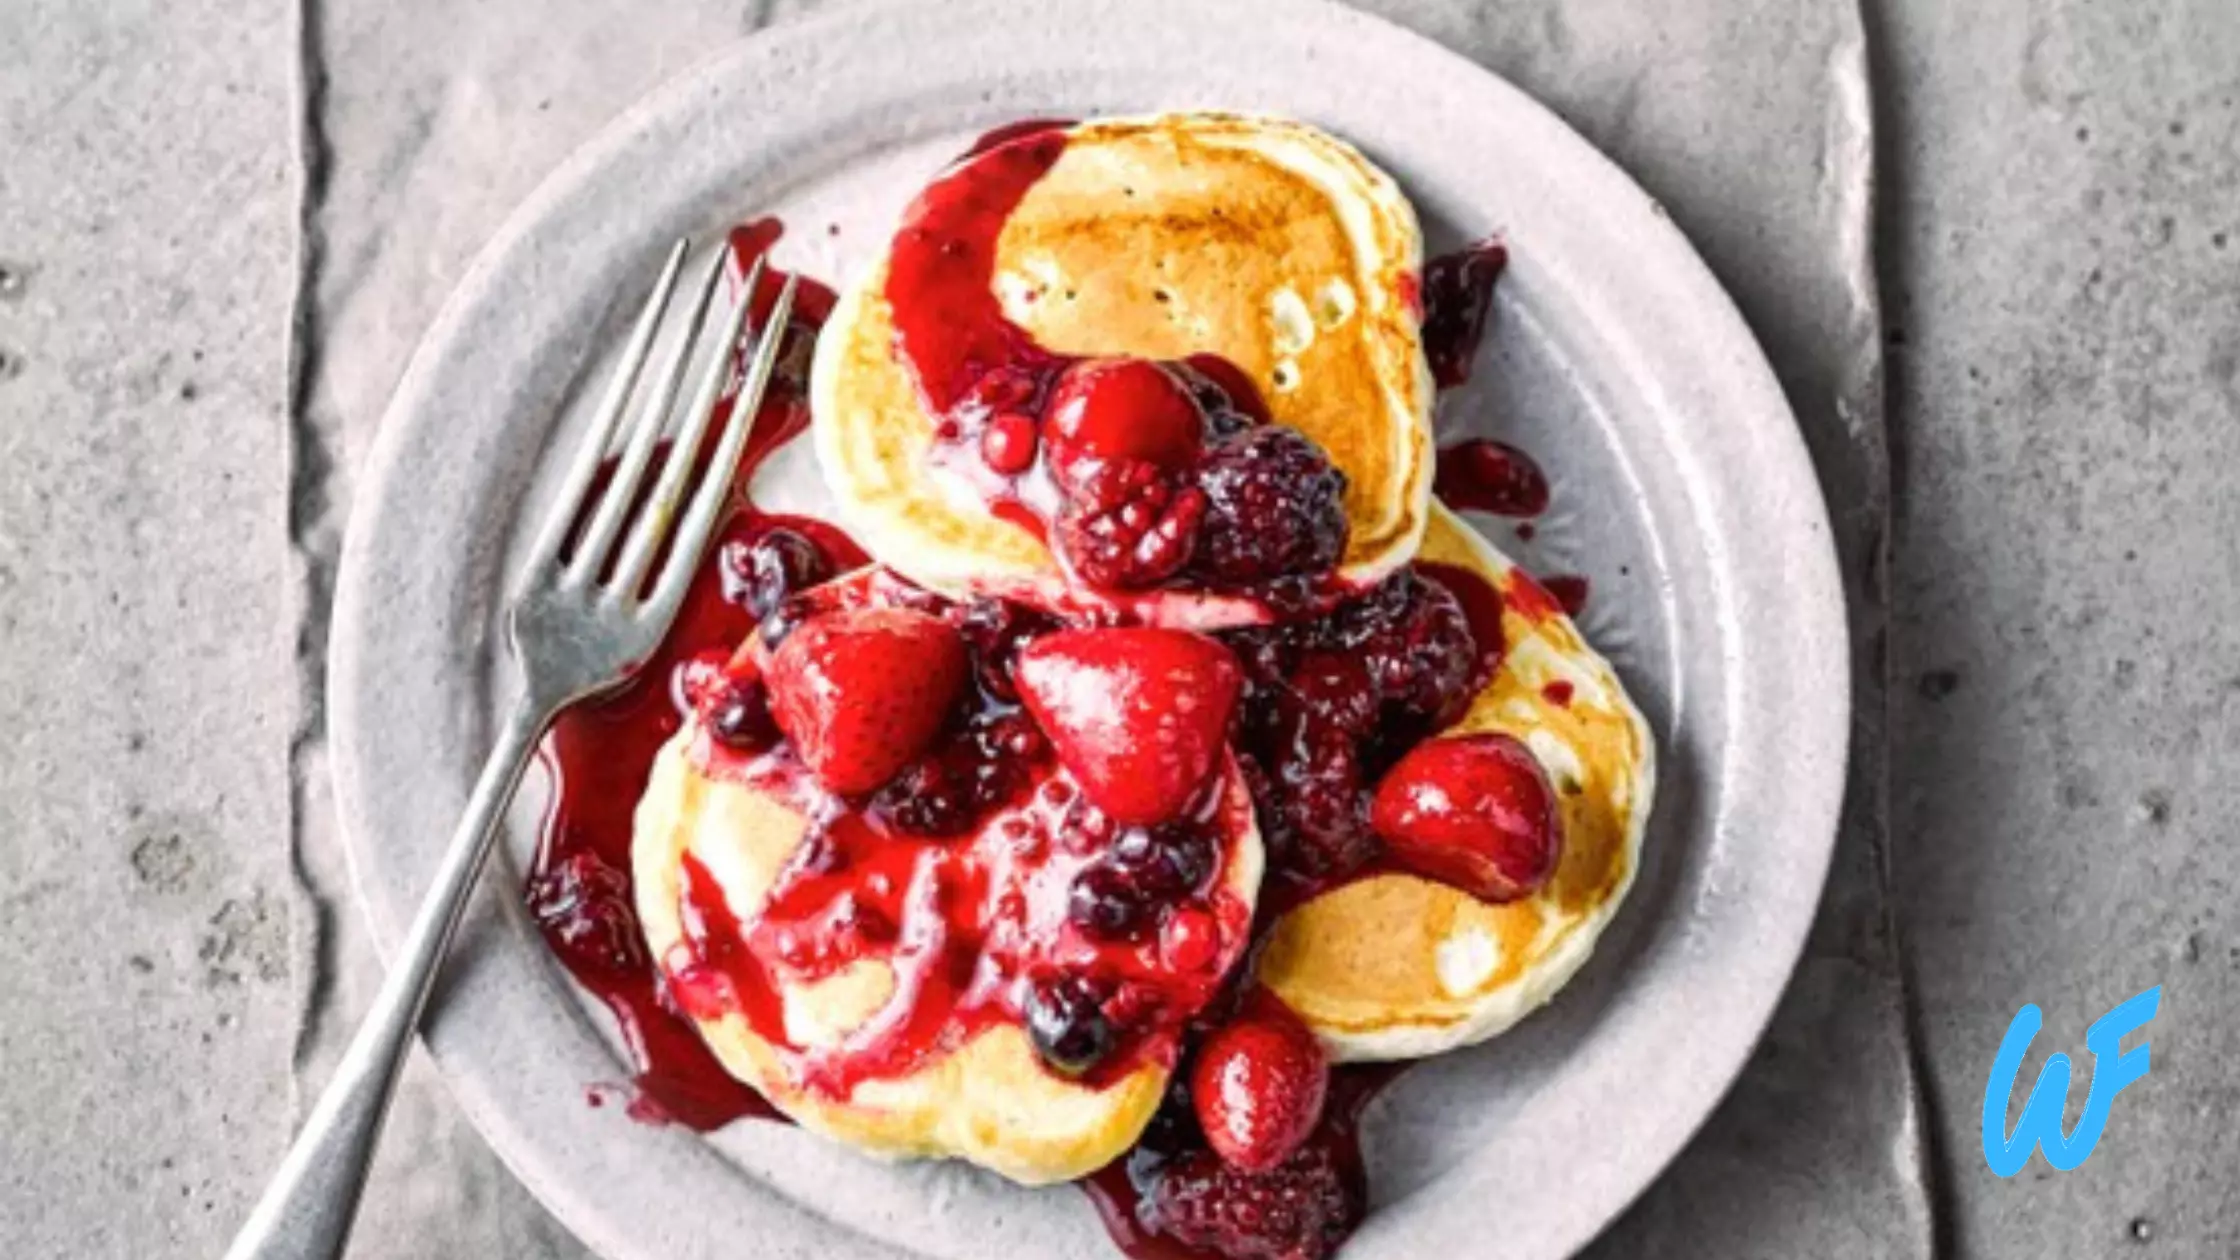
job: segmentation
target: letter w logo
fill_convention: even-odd
[[[2024,1167],[2033,1148],[2042,1148],[2049,1164],[2061,1171],[2073,1170],[2088,1157],[2102,1134],[2116,1093],[2149,1073],[2151,1048],[2144,1042],[2128,1053],[2120,1050],[2123,1037],[2155,1017],[2161,992],[2158,985],[2119,1004],[2087,1029],[2086,1045],[2093,1057],[2093,1071],[2086,1103],[2076,1128],[2064,1137],[2061,1124],[2068,1097],[2071,1073],[2070,1059],[2060,1052],[2049,1055],[2011,1136],[2002,1137],[2005,1115],[2025,1054],[2042,1025],[2042,1014],[2035,1005],[2025,1004],[2012,1021],[1993,1064],[1986,1087],[1983,1111],[1983,1149],[1989,1167],[1999,1177],[2012,1177]]]

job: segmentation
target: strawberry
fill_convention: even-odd
[[[1023,700],[1048,737],[1060,760],[1093,804],[1122,825],[1152,825],[1171,820],[1190,805],[1220,761],[1242,675],[1228,648],[1202,635],[1167,629],[1117,628],[1060,631],[1033,641],[1020,652],[1014,674]]]
[[[968,679],[969,665],[963,640],[951,626],[928,614],[904,607],[850,609],[813,617],[789,634],[772,658],[766,676],[771,712],[808,769],[831,791],[845,796],[867,793],[883,785],[922,752],[941,731]]]
[[[1266,1173],[1287,1161],[1312,1132],[1321,1114],[1329,1077],[1328,1058],[1310,1030],[1293,1013],[1271,997],[1257,994],[1244,1015],[1215,1030],[1202,1045],[1191,1079],[1193,1104],[1210,1147],[1232,1166],[1248,1173]]]
[[[1493,903],[1513,900],[1538,890],[1552,875],[1561,851],[1561,822],[1554,793],[1536,757],[1518,739],[1502,733],[1483,733],[1422,743],[1394,765],[1379,784],[1371,807],[1371,825],[1401,864]]]

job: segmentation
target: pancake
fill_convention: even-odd
[[[1632,884],[1654,790],[1655,754],[1648,727],[1611,670],[1542,588],[1453,513],[1435,504],[1417,560],[1470,568],[1502,594],[1506,652],[1498,671],[1444,738],[1494,730],[1519,738],[1537,755],[1558,795],[1564,838],[1560,864],[1547,885],[1531,897],[1495,906],[1452,887],[1406,873],[1379,872],[1339,885],[1291,909],[1275,924],[1258,959],[1258,978],[1304,1018],[1340,1062],[1419,1058],[1492,1038],[1550,999],[1582,966]]]
[[[996,239],[992,286],[1003,315],[1043,349],[1067,356],[1132,356],[1172,361],[1208,352],[1226,358],[1255,385],[1275,422],[1294,427],[1318,443],[1347,478],[1349,541],[1338,576],[1366,585],[1408,561],[1424,529],[1434,461],[1429,422],[1434,388],[1421,350],[1415,297],[1422,242],[1413,209],[1391,179],[1346,143],[1294,121],[1210,112],[1088,122],[1067,129],[1064,149],[1011,210]],[[937,421],[922,384],[896,350],[896,312],[886,290],[891,249],[843,295],[819,341],[812,382],[815,445],[842,522],[873,556],[922,585],[955,597],[982,592],[1075,614],[1115,603],[1145,623],[1207,628],[1267,619],[1256,600],[1162,588],[1119,597],[1071,587],[1038,532],[991,512],[986,487],[930,461]]]
[[[1179,1052],[1182,1024],[1197,1008],[1181,999],[1100,1077],[1069,1080],[1045,1066],[1015,1012],[993,999],[969,1005],[957,993],[1013,993],[1013,967],[1070,966],[1160,956],[1161,945],[1086,944],[1065,922],[1065,888],[1096,851],[1051,838],[1026,847],[1019,838],[1031,827],[1038,839],[1058,833],[1056,806],[1072,781],[1055,765],[1015,804],[989,816],[970,837],[936,842],[856,830],[838,877],[890,871],[892,938],[812,977],[793,972],[753,931],[812,861],[812,815],[831,833],[837,803],[819,793],[784,748],[729,763],[695,718],[660,751],[637,810],[632,858],[637,909],[647,945],[672,995],[724,1067],[801,1125],[883,1157],[960,1157],[1025,1184],[1077,1179],[1131,1147],[1158,1106]],[[1234,761],[1227,761],[1208,826],[1221,838],[1221,861],[1203,901],[1217,937],[1198,973],[1162,993],[1202,1005],[1245,950],[1264,860],[1249,796]],[[957,923],[971,924],[970,980],[955,980]],[[877,1048],[899,1038],[910,1053],[898,1056]]]

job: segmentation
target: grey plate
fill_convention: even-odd
[[[1223,7],[1184,0],[975,0],[862,11],[780,29],[706,62],[630,113],[546,183],[483,254],[418,351],[379,433],[344,551],[330,679],[337,790],[354,875],[382,947],[393,944],[466,793],[497,703],[496,602],[522,513],[541,504],[543,453],[576,420],[582,357],[611,336],[670,238],[770,212],[792,225],[779,260],[830,280],[848,276],[919,182],[981,128],[1016,118],[1201,106],[1286,112],[1333,128],[1392,170],[1415,199],[1437,247],[1499,229],[1515,249],[1475,385],[1442,403],[1442,430],[1494,432],[1538,454],[1555,481],[1556,505],[1529,548],[1489,521],[1491,536],[1540,571],[1583,571],[1595,581],[1586,630],[1617,664],[1658,730],[1663,773],[1640,881],[1591,965],[1554,1004],[1502,1039],[1414,1070],[1373,1109],[1367,1126],[1377,1208],[1346,1254],[1363,1260],[1478,1247],[1497,1228],[1505,1256],[1563,1255],[1598,1232],[1680,1148],[1743,1064],[1798,954],[1826,871],[1845,759],[1847,640],[1825,513],[1799,436],[1768,368],[1725,294],[1650,198],[1556,118],[1477,66],[1371,17],[1305,0]],[[540,800],[532,786],[451,970],[427,1039],[457,1098],[519,1177],[594,1248],[615,1260],[811,1255],[1105,1255],[1109,1249],[1085,1202],[1067,1189],[1025,1192],[955,1164],[879,1165],[793,1129],[748,1123],[708,1138],[587,1105],[586,1089],[627,1077],[609,1026],[550,961],[514,900]],[[811,507],[822,493],[806,458],[775,462],[757,495]]]

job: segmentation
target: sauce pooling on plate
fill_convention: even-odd
[[[726,656],[757,625],[755,556],[770,551],[769,540],[786,536],[811,542],[829,571],[857,566],[866,558],[844,534],[824,522],[765,514],[741,494],[715,539],[667,637],[636,679],[613,695],[574,706],[558,716],[539,753],[553,793],[523,897],[547,944],[577,980],[613,1012],[631,1056],[637,1094],[629,1106],[632,1116],[710,1131],[743,1116],[781,1117],[761,1097],[722,1070],[691,1025],[678,1017],[646,954],[632,900],[630,870],[633,812],[656,753],[684,721],[673,683],[684,664],[709,652]],[[733,484],[742,489],[768,455],[804,431],[809,421],[802,376],[808,344],[834,300],[830,290],[806,280],[798,290],[789,343],[744,447]],[[778,238],[780,225],[767,219],[734,230],[729,242],[733,291]],[[754,299],[760,311],[773,302],[784,277],[768,273]],[[721,430],[721,414],[708,428],[710,447]],[[759,574],[764,598],[773,578]]]

